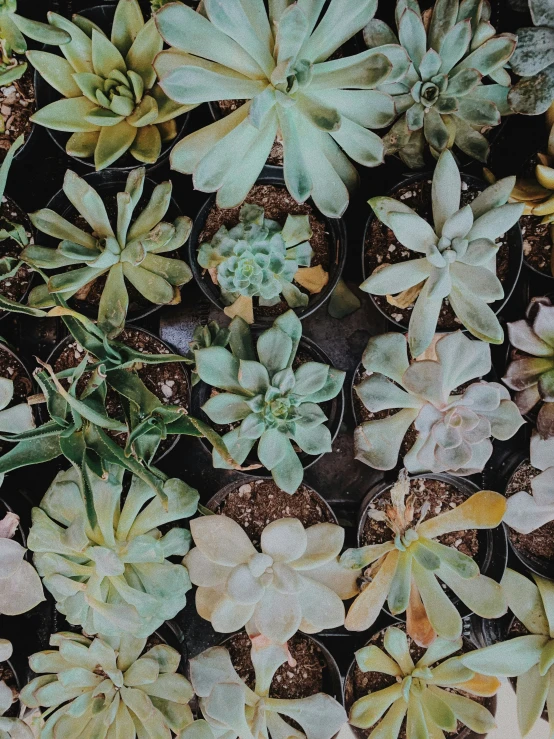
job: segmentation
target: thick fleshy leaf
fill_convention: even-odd
[[[30,121],[58,131],[75,132],[93,132],[99,130],[99,126],[95,123],[88,122],[87,118],[96,107],[90,100],[83,96],[64,99],[53,102],[33,114]]]
[[[389,590],[397,568],[399,551],[391,551],[386,557],[372,581],[361,593],[350,608],[345,621],[346,629],[353,631],[363,631],[368,629],[376,620],[387,598]]]
[[[528,734],[540,717],[544,709],[546,698],[548,693],[550,678],[549,676],[541,676],[537,665],[529,669],[526,673],[519,675],[517,682],[517,703],[518,723],[520,730],[524,736]]]
[[[217,564],[229,566],[237,565],[248,561],[255,554],[255,550],[248,537],[239,525],[231,519],[225,516],[208,516],[191,521],[191,533],[196,544],[206,557]]]
[[[455,508],[439,515],[422,523],[419,528],[420,535],[430,539],[438,537],[450,532],[476,528],[494,528],[501,523],[506,508],[506,499],[501,495],[492,491],[482,491],[475,494]]]

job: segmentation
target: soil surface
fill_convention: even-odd
[[[9,299],[18,302],[22,301],[27,292],[31,278],[29,266],[22,264],[14,276],[0,281],[0,294]],[[9,231],[13,228],[12,224],[23,226],[30,240],[32,233],[32,226],[25,212],[10,198],[4,197],[0,206],[0,227]],[[19,257],[22,249],[19,243],[11,237],[0,241],[0,258],[9,257]],[[5,311],[0,310],[0,315],[4,315]]]
[[[32,383],[23,367],[15,357],[8,352],[0,345],[0,377],[11,379],[14,385],[14,394],[11,402],[8,407],[13,406],[25,401],[32,393]],[[0,455],[13,445],[8,442],[0,440]],[[36,422],[38,423],[38,418],[36,413],[34,413]],[[0,515],[4,515],[0,509]]]
[[[551,231],[552,225],[541,223],[542,217],[530,215],[521,217],[520,222],[523,238],[523,251],[525,261],[532,267],[550,277],[554,276],[551,263],[553,244],[552,245]]]
[[[14,673],[8,663],[6,662],[0,664],[0,682],[2,681],[6,683],[14,695],[14,701],[10,707],[2,716],[13,718],[17,717],[19,712],[19,702],[17,699],[18,696],[17,683]]]
[[[370,275],[381,265],[397,263],[420,257],[420,255],[404,247],[396,238],[393,232],[375,217],[371,221],[366,237],[364,249],[366,276]],[[432,180],[424,180],[401,187],[393,193],[393,197],[414,209],[419,215],[430,223],[433,224],[431,194]],[[391,305],[385,296],[373,296],[379,307],[394,320],[408,326],[414,304],[404,309]],[[497,253],[497,275],[501,282],[505,283],[509,276],[509,247],[506,235],[496,241],[501,244]],[[448,330],[463,328],[461,321],[457,318],[447,299],[444,299],[437,326],[439,329]],[[461,207],[471,203],[480,192],[475,186],[462,182]]]
[[[33,81],[33,69],[29,63],[26,73],[19,79],[9,85],[0,88],[0,113],[4,121],[5,131],[0,134],[0,162],[4,159],[12,143],[23,133],[27,139],[33,125],[29,119],[36,109],[35,91]]]

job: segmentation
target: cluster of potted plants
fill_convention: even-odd
[[[0,737],[11,739],[396,739],[471,739],[495,729],[496,696],[503,677],[513,680],[520,736],[529,736],[542,715],[554,730],[554,290],[554,11],[550,0],[395,0],[224,0],[169,2],[52,0],[39,10],[16,0],[0,0],[0,321]]]

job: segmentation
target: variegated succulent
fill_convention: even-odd
[[[98,324],[109,339],[117,336],[124,329],[129,301],[126,280],[148,301],[160,305],[180,302],[180,287],[192,278],[191,270],[184,261],[160,255],[175,251],[186,242],[192,226],[190,218],[180,215],[172,224],[163,220],[171,204],[172,185],[170,181],[156,185],[148,202],[140,212],[135,212],[143,194],[145,182],[145,168],[137,168],[129,174],[124,190],[117,194],[117,227],[111,223],[105,205],[97,191],[83,179],[69,169],[65,174],[63,190],[70,202],[79,214],[89,225],[92,232],[82,230],[60,215],[49,209],[42,209],[30,215],[32,222],[39,231],[61,240],[56,250],[46,247],[30,245],[22,253],[22,259],[35,268],[46,270],[66,268],[49,278],[47,288],[50,293],[59,293],[66,299],[76,296],[83,298],[95,281],[107,274],[98,309]],[[41,308],[55,306],[55,299],[47,295],[43,286],[33,291],[28,302]]]
[[[139,162],[155,163],[160,155],[162,144],[173,140],[177,135],[176,117],[194,107],[173,103],[159,86],[153,63],[156,56],[163,48],[163,41],[152,18],[145,23],[138,0],[118,0],[109,38],[95,23],[78,14],[71,21],[54,12],[47,14],[50,25],[68,33],[72,40],[60,46],[63,57],[43,51],[27,51],[28,58],[41,75],[62,97],[36,112],[31,118],[33,122],[54,130],[73,133],[66,144],[66,153],[78,157],[93,157],[97,171],[110,166],[128,152]]]
[[[34,735],[30,728],[21,719],[14,717],[8,717],[4,715],[11,707],[15,700],[17,700],[17,693],[3,679],[0,683],[0,735],[5,739],[33,739]],[[12,656],[13,650],[12,644],[7,639],[0,639],[0,663],[7,661]]]
[[[173,527],[163,535],[159,527],[193,515],[197,509],[198,494],[179,479],[168,479],[162,487],[167,498],[164,504],[148,484],[134,476],[124,503],[122,497],[123,469],[109,465],[103,478],[85,465],[80,473],[74,468],[58,473],[41,502],[32,512],[33,522],[27,543],[34,554],[34,561],[46,587],[56,599],[56,607],[72,624],[81,626],[87,634],[119,635],[124,633],[145,639],[166,620],[174,617],[185,605],[187,592],[191,586],[186,568],[169,560],[173,555],[184,556],[189,549],[190,533],[183,528]]]
[[[25,558],[26,549],[13,539],[19,524],[19,517],[12,512],[8,512],[0,522],[0,614],[12,616],[23,614],[33,608],[45,599],[41,582],[34,568]]]
[[[250,632],[259,634],[277,644],[284,644],[300,629],[309,634],[343,625],[345,613],[342,601],[352,597],[358,593],[356,581],[358,574],[340,566],[338,560],[344,541],[344,530],[336,524],[321,523],[305,528],[297,518],[284,518],[269,523],[262,532],[259,553],[242,528],[232,519],[221,514],[193,519],[190,525],[195,546],[183,559],[194,585],[198,585],[196,604],[199,615],[212,623],[217,632],[229,633],[248,626]]]
[[[35,653],[29,659],[31,670],[38,674],[21,692],[21,701],[30,708],[43,708],[42,718],[45,722],[40,734],[42,739],[64,736],[79,739],[92,736],[131,739],[156,736],[168,739],[193,722],[193,716],[188,703],[194,697],[190,682],[178,672],[181,656],[175,649],[163,643],[157,644],[146,651],[147,638],[139,639],[129,635],[97,637],[93,639],[73,632],[59,632],[50,637],[51,650]]]
[[[429,511],[429,504],[422,506],[419,520],[415,521],[415,504],[410,492],[409,480],[404,469],[390,492],[391,504],[383,511],[368,509],[368,517],[385,522],[392,532],[392,539],[381,544],[374,544],[346,551],[341,557],[342,565],[353,569],[370,568],[365,574],[366,584],[348,612],[345,625],[348,630],[365,631],[377,620],[385,601],[394,617],[406,613],[408,634],[418,645],[426,647],[432,644],[438,636],[450,640],[460,638],[462,631],[462,618],[437,579],[441,580],[468,608],[483,618],[497,618],[505,614],[507,609],[506,600],[501,586],[491,578],[481,574],[477,562],[453,547],[441,544],[437,539],[445,534],[470,529],[493,529],[501,524],[506,508],[506,499],[496,492],[482,491],[474,494],[456,507],[424,521]]]
[[[378,197],[369,201],[378,219],[391,229],[400,243],[408,249],[420,254],[419,258],[388,265],[373,272],[360,287],[366,292],[377,295],[396,294],[418,285],[419,291],[411,316],[408,333],[411,353],[415,357],[424,352],[432,341],[445,298],[465,328],[478,338],[496,344],[502,343],[504,335],[501,325],[489,304],[504,297],[504,287],[496,275],[496,257],[499,247],[497,240],[517,223],[524,210],[524,205],[507,203],[515,183],[515,178],[509,177],[484,190],[468,205],[460,207],[462,184],[459,170],[451,151],[445,151],[440,157],[433,175],[432,204],[434,227],[404,203],[388,197]]]
[[[387,154],[398,154],[410,168],[424,167],[424,150],[427,143],[436,158],[442,151],[455,145],[466,154],[481,161],[488,159],[489,144],[482,130],[500,124],[501,117],[512,112],[508,102],[511,80],[506,68],[516,46],[517,38],[512,34],[497,34],[490,22],[490,2],[460,2],[456,0],[438,0],[434,3],[430,18],[422,16],[418,0],[396,0],[396,14],[397,36],[388,25],[379,20],[372,20],[364,30],[364,39],[370,48],[377,50],[384,44],[401,44],[408,54],[411,63],[406,75],[391,85],[388,80],[377,88],[393,96],[397,113],[402,115],[384,139]],[[483,84],[486,79],[492,84]]]
[[[393,97],[374,88],[386,82],[397,83],[408,70],[407,54],[397,43],[334,60],[329,58],[372,19],[377,8],[377,0],[332,0],[322,16],[323,1],[301,0],[297,3],[271,2],[267,11],[261,0],[204,0],[204,16],[178,2],[163,6],[155,18],[164,40],[173,48],[157,56],[155,65],[164,92],[179,104],[189,105],[208,101],[245,100],[244,104],[228,116],[186,137],[172,152],[172,168],[193,176],[196,189],[217,193],[219,207],[237,206],[246,198],[264,166],[277,137],[283,143],[285,184],[299,203],[311,196],[321,212],[331,217],[340,217],[348,206],[349,192],[356,186],[359,177],[350,159],[370,168],[383,162],[384,148],[380,137],[369,129],[386,127],[395,116]]]
[[[253,648],[251,654],[256,680],[254,689],[250,689],[238,675],[232,663],[228,650],[223,647],[210,648],[190,661],[190,671],[192,686],[199,699],[199,704],[204,720],[184,731],[179,739],[254,739],[258,737],[277,739],[296,737],[310,739],[332,739],[347,721],[346,711],[334,698],[322,693],[299,699],[281,699],[269,697],[271,683],[278,668],[288,660],[290,654],[285,646],[270,645],[263,648]],[[301,726],[303,734],[293,727],[281,717],[291,719]]]
[[[463,645],[462,637],[454,640],[437,639],[415,664],[410,651],[410,645],[405,633],[397,627],[389,627],[384,636],[384,650],[374,645],[366,646],[355,653],[358,668],[364,673],[370,672],[379,673],[397,679],[392,685],[362,697],[351,706],[349,718],[350,724],[361,729],[376,727],[369,736],[375,739],[379,737],[397,738],[406,719],[407,737],[444,737],[443,732],[457,733],[459,721],[478,735],[485,734],[496,727],[494,717],[487,707],[467,696],[490,697],[496,694],[502,683],[494,676],[486,676],[463,666],[459,656],[451,656],[460,651]]]

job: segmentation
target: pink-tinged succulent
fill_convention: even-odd
[[[45,599],[40,579],[34,567],[24,559],[27,550],[13,539],[19,523],[19,517],[10,511],[0,522],[0,614],[15,616],[29,611]]]
[[[527,310],[525,319],[508,324],[508,332],[511,345],[517,350],[503,380],[507,386],[516,391],[514,400],[523,414],[528,413],[540,404],[540,408],[537,419],[537,430],[544,439],[554,436],[554,306],[548,297],[533,298]]]

